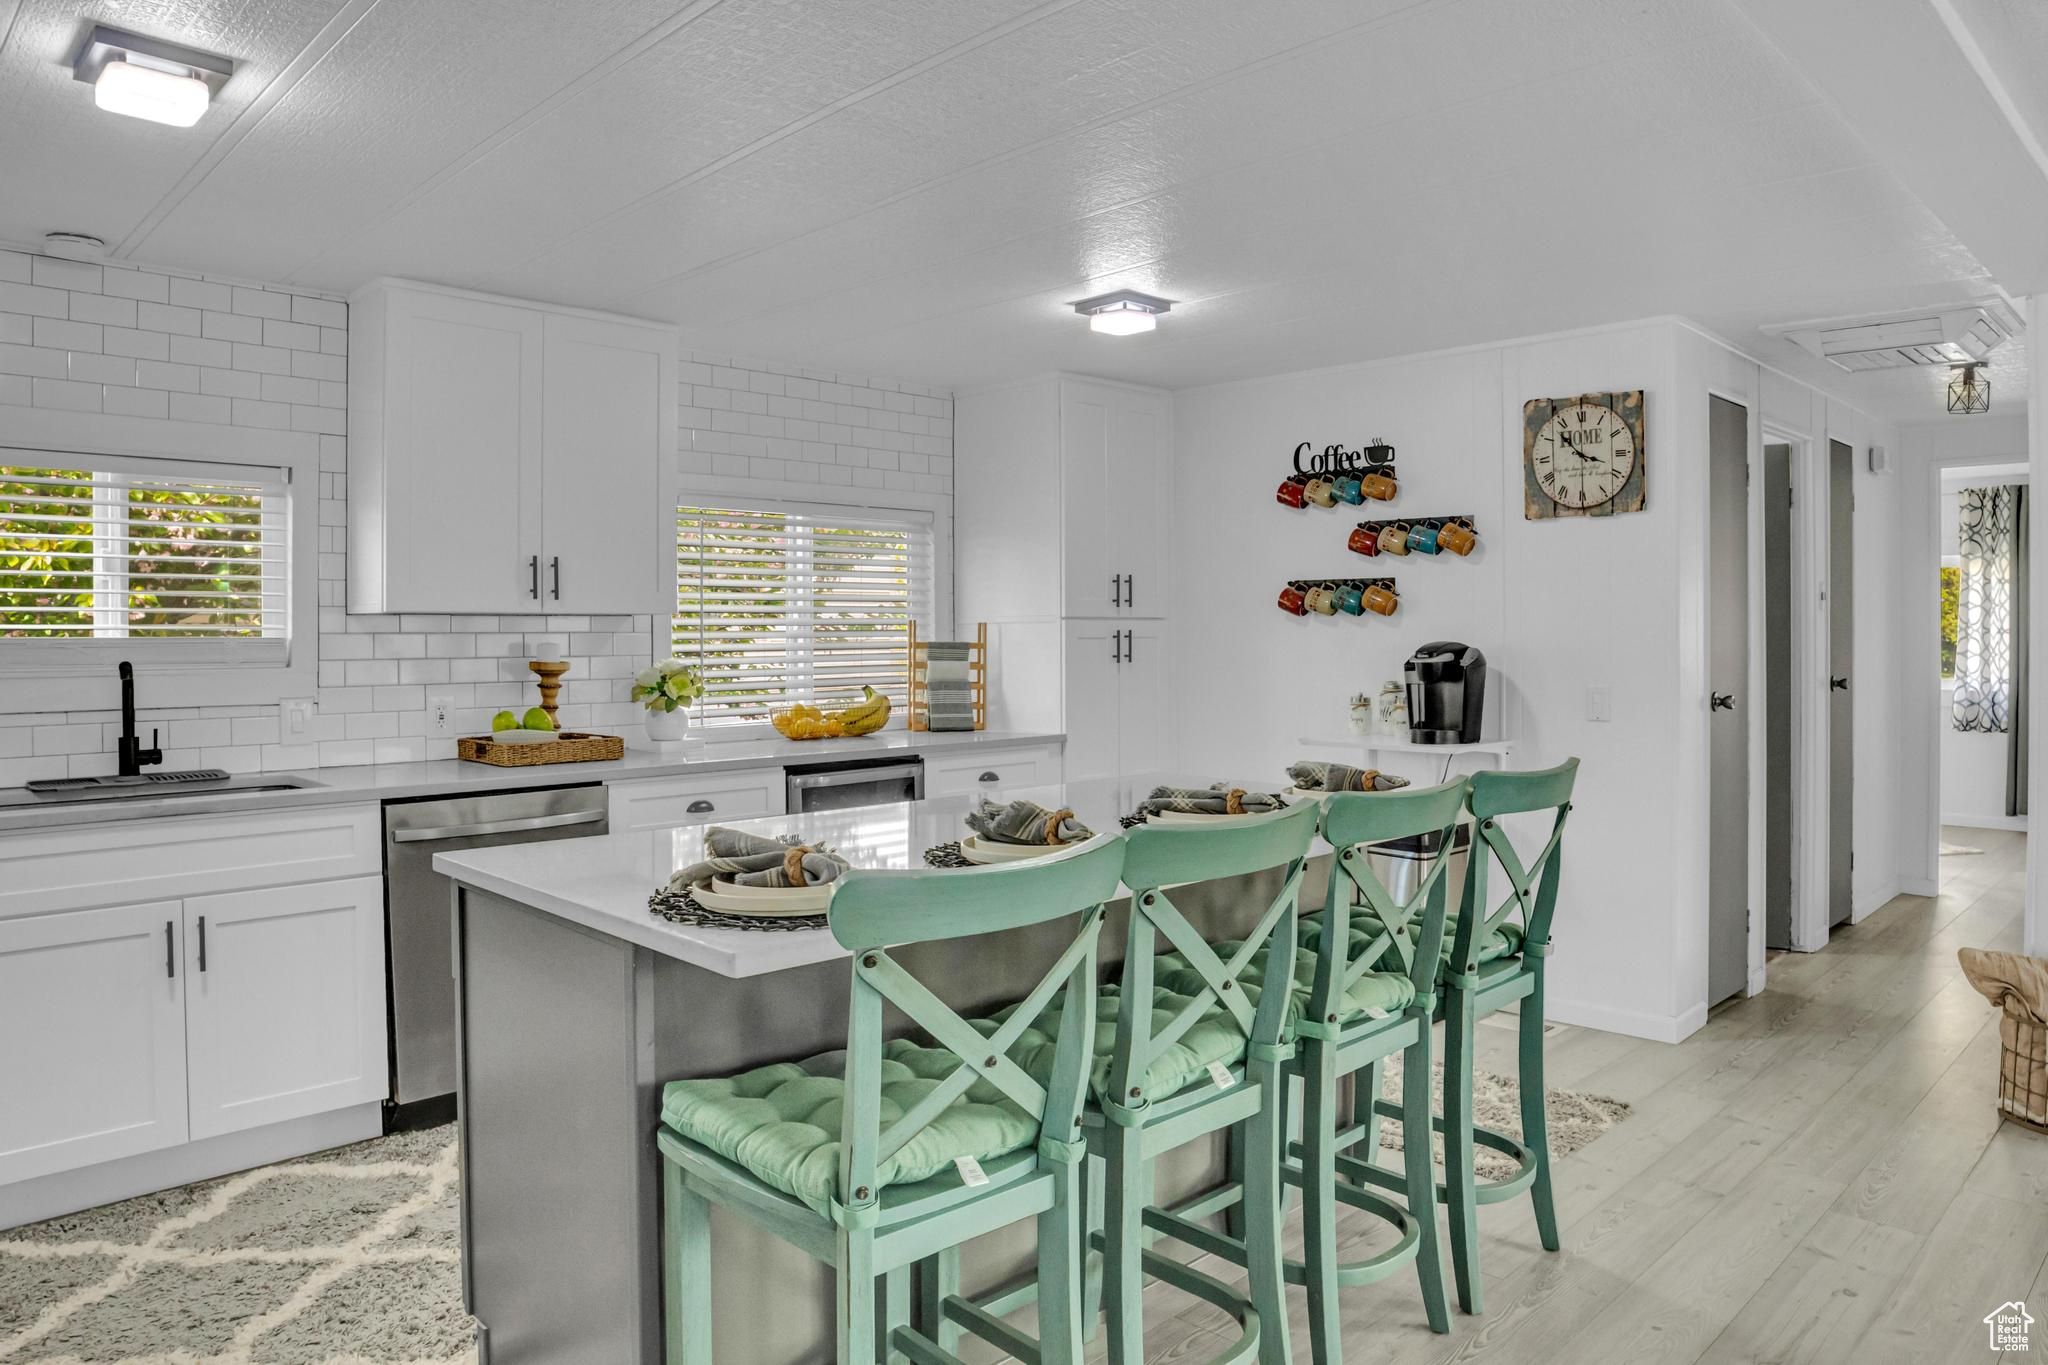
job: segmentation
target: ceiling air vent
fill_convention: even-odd
[[[1891,315],[1814,321],[1763,327],[1764,333],[1782,338],[1846,371],[1855,372],[1922,366],[1942,367],[1984,361],[1996,347],[2021,331],[2017,317],[2003,301],[1989,300],[1957,307]]]

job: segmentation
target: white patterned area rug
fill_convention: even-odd
[[[379,1139],[291,1162],[143,1197],[0,1234],[0,1361],[66,1365],[473,1365],[473,1323],[461,1307],[455,1129],[447,1127]]]
[[[1622,1100],[1590,1093],[1551,1088],[1546,1093],[1545,1114],[1552,1160],[1559,1160],[1583,1148],[1631,1115],[1632,1107]],[[1477,1069],[1473,1079],[1474,1125],[1512,1136],[1521,1134],[1519,1088],[1516,1079]],[[1519,1167],[1514,1159],[1494,1149],[1476,1145],[1473,1164],[1480,1180],[1500,1180],[1513,1176]],[[1402,1059],[1398,1053],[1384,1063],[1382,1097],[1398,1103],[1401,1099]],[[1381,1152],[1398,1154],[1403,1148],[1398,1124],[1383,1120],[1380,1126]],[[1444,1064],[1434,1064],[1431,1101],[1441,1107]],[[1444,1163],[1443,1136],[1433,1134],[1433,1154],[1437,1166]]]

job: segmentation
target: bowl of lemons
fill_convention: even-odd
[[[552,719],[544,709],[537,706],[528,709],[522,717],[508,710],[497,713],[492,722],[493,742],[504,744],[533,744],[557,741],[560,737]]]
[[[786,710],[771,712],[770,721],[777,732],[786,738],[800,740],[854,737],[870,734],[882,728],[890,718],[892,705],[888,697],[864,686],[862,699],[843,708],[828,710],[804,703],[797,703]]]

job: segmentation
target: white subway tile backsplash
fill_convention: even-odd
[[[103,328],[103,350],[108,353],[158,361],[168,360],[170,339],[165,333],[110,326]]]
[[[32,402],[34,406],[82,412],[97,412],[102,410],[102,396],[100,385],[39,377],[32,380]]]
[[[102,290],[108,295],[161,304],[168,300],[168,277],[151,271],[102,266]]]
[[[63,318],[68,316],[68,291],[19,283],[0,283],[0,311],[30,314],[38,317]]]
[[[67,290],[79,290],[95,293],[101,292],[101,267],[96,264],[71,261],[55,257],[37,256],[32,259],[31,280],[35,285]]]
[[[17,283],[26,283],[30,280],[32,271],[31,266],[32,258],[24,253],[7,250],[0,250],[0,282]]]
[[[291,315],[291,298],[289,294],[251,287],[235,286],[232,290],[232,309],[234,313],[266,319],[288,319]]]
[[[201,334],[207,338],[235,342],[261,344],[262,339],[262,319],[243,316],[227,312],[209,311],[203,313]]]
[[[102,335],[100,325],[51,317],[36,317],[34,324],[34,344],[38,346],[99,353],[102,349]]]
[[[169,407],[170,417],[175,420],[223,424],[230,422],[232,400],[221,397],[182,392],[171,392]]]
[[[126,327],[136,326],[137,306],[134,300],[87,293],[73,292],[69,300],[69,315],[72,320]]]
[[[74,352],[70,354],[69,376],[72,380],[96,384],[133,385],[136,377],[136,361],[129,357],[83,352]]]

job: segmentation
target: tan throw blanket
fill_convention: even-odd
[[[985,841],[1003,844],[1036,846],[1061,845],[1082,842],[1094,837],[1093,831],[1078,821],[1071,810],[1051,811],[1033,802],[1021,799],[1005,804],[984,799],[966,818],[966,823]]]
[[[1206,788],[1178,788],[1163,786],[1155,788],[1139,807],[1140,812],[1148,815],[1166,812],[1208,814],[1250,814],[1267,813],[1286,808],[1287,802],[1278,795],[1252,792],[1219,784]]]
[[[1317,761],[1299,761],[1289,767],[1289,776],[1297,789],[1303,791],[1357,791],[1370,792],[1395,790],[1410,785],[1408,779],[1370,769],[1363,770],[1343,764]]]
[[[1964,947],[1957,954],[1967,981],[2001,1011],[2000,1030],[2002,1045],[2000,1108],[2032,1124],[2048,1124],[2048,1056],[2043,1053],[2048,1039],[2048,959]]]
[[[847,861],[835,852],[822,847],[805,845],[793,836],[771,838],[722,827],[711,827],[705,834],[705,859],[674,874],[668,886],[679,892],[721,877],[738,885],[761,887],[799,887],[832,882],[849,870]]]

